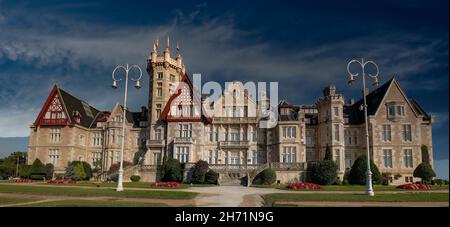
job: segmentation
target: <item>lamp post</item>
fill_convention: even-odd
[[[138,69],[140,73],[138,78],[131,78],[131,80],[136,82],[135,86],[136,90],[141,88],[140,84],[140,80],[142,77],[142,72],[141,68],[137,65],[133,65],[129,66],[127,63],[126,67],[119,65],[113,70],[112,75],[113,82],[112,87],[115,89],[119,88],[118,87],[117,82],[121,81],[123,79],[116,79],[115,74],[118,69],[122,69],[125,70],[125,84],[124,105],[123,110],[122,129],[122,133],[121,137],[122,139],[121,144],[121,148],[120,165],[119,170],[118,183],[116,191],[123,191],[123,158],[124,154],[125,132],[126,113],[127,105],[127,100],[128,86],[129,72],[134,68]]]
[[[362,58],[361,61],[356,60],[352,60],[347,64],[347,69],[349,76],[348,84],[351,85],[354,83],[356,77],[359,76],[359,73],[352,73],[350,69],[350,64],[356,63],[361,66],[362,74],[363,96],[363,100],[364,102],[363,107],[364,111],[365,125],[366,149],[367,166],[366,177],[366,194],[370,196],[374,196],[374,193],[372,183],[372,174],[370,166],[370,160],[369,141],[368,118],[366,98],[366,90],[365,75],[366,77],[365,68],[368,65],[373,65],[376,70],[376,74],[366,73],[373,81],[373,86],[377,86],[379,83],[378,79],[379,69],[376,63],[372,61],[365,61]]]

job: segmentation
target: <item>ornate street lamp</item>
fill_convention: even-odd
[[[354,83],[356,77],[358,77],[359,73],[353,74],[350,69],[350,65],[357,62],[361,66],[362,72],[363,97],[364,102],[363,107],[364,111],[365,123],[366,150],[367,165],[366,178],[366,194],[370,196],[374,196],[374,193],[372,183],[372,174],[370,166],[370,160],[369,141],[368,118],[367,109],[366,96],[366,92],[365,75],[366,77],[365,68],[368,65],[373,65],[376,70],[376,74],[366,73],[373,81],[373,86],[378,86],[379,82],[378,79],[379,69],[376,63],[372,61],[365,61],[362,58],[361,61],[356,60],[352,60],[347,64],[347,69],[349,76],[348,84],[351,85]]]
[[[123,110],[122,129],[122,133],[121,137],[122,139],[121,144],[121,148],[120,165],[119,172],[118,183],[116,191],[123,191],[123,158],[124,154],[125,132],[126,113],[127,105],[127,99],[128,87],[129,71],[130,71],[134,68],[138,69],[140,73],[139,77],[135,78],[131,78],[131,80],[136,82],[135,86],[136,90],[141,88],[140,83],[140,81],[142,77],[142,72],[141,68],[137,65],[131,65],[131,68],[127,63],[126,67],[119,65],[113,70],[112,75],[113,82],[112,87],[115,89],[119,88],[118,87],[118,82],[122,80],[123,79],[117,79],[115,78],[115,74],[118,69],[124,69],[125,71],[125,84],[124,105]]]

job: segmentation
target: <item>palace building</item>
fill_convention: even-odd
[[[117,103],[111,110],[99,110],[55,85],[30,129],[28,160],[29,165],[37,158],[44,163],[52,163],[55,167],[55,173],[63,173],[68,163],[75,160],[86,161],[94,168],[99,168],[104,179],[111,165],[120,162],[123,120],[126,124],[124,160],[133,164],[124,169],[124,180],[129,180],[130,175],[140,175],[144,181],[157,181],[159,177],[158,168],[165,156],[177,159],[184,164],[186,170],[199,160],[207,161],[211,169],[219,173],[222,184],[236,184],[251,171],[259,172],[267,168],[275,168],[279,182],[304,181],[307,162],[323,159],[328,145],[339,168],[338,172],[341,179],[359,155],[365,154],[365,134],[364,113],[361,109],[362,101],[345,100],[333,84],[323,89],[323,95],[312,105],[299,105],[280,101],[277,107],[279,115],[276,127],[268,129],[260,128],[259,124],[262,119],[259,102],[268,102],[263,93],[254,98],[242,87],[240,82],[234,82],[224,90],[220,98],[203,108],[196,107],[208,101],[208,96],[197,97],[180,54],[172,58],[168,45],[161,54],[155,45],[148,59],[147,71],[150,78],[148,104],[136,113],[126,109],[126,119],[122,119],[124,108]],[[379,87],[367,94],[370,148],[371,156],[381,172],[394,184],[416,181],[413,177],[413,171],[422,161],[421,145],[427,145],[432,162],[432,129],[433,117],[426,113],[415,100],[407,96],[396,80],[392,78]]]

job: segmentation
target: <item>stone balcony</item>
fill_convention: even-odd
[[[222,124],[247,124],[251,123],[254,124],[258,123],[258,119],[255,117],[217,117],[213,118],[213,123]]]
[[[195,142],[193,138],[189,137],[176,137],[178,138],[174,138],[174,143],[177,144],[194,144],[194,142]]]
[[[152,140],[147,140],[146,142],[146,146],[149,147],[164,147],[165,145],[165,140],[159,139],[161,140],[154,139],[150,139]]]
[[[306,163],[302,162],[303,163],[283,163],[273,162],[269,164],[270,168],[277,170],[297,171],[305,171],[307,167]]]
[[[248,141],[220,141],[219,143],[219,147],[222,148],[249,148],[250,146],[250,142]]]

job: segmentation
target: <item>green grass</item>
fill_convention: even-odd
[[[318,191],[365,191],[366,187],[367,186],[361,185],[330,185],[326,186],[322,186],[321,185],[322,189]],[[397,189],[396,186],[392,185],[387,186],[383,185],[374,185],[374,191],[407,191],[403,189]],[[281,184],[279,185],[275,184],[273,185],[252,185],[252,187],[263,188],[272,188],[284,190],[295,190],[293,189],[289,189],[287,188],[287,184]],[[441,185],[443,186],[434,185],[433,187],[432,185],[432,190],[447,190],[449,189],[448,185]],[[298,189],[295,191],[299,191],[306,190],[308,189]]]
[[[196,193],[191,192],[171,191],[158,191],[136,190],[127,190],[120,192],[118,192],[112,189],[103,189],[77,188],[71,188],[35,186],[28,186],[6,185],[0,185],[0,192],[7,193],[25,194],[44,195],[51,195],[74,196],[86,196],[90,197],[97,196],[125,197],[134,198],[142,198],[165,199],[191,199],[195,197]]]
[[[176,188],[166,187],[155,187],[151,185],[154,183],[146,182],[124,182],[123,184],[124,188],[141,188],[162,189],[186,189],[190,187],[212,187],[216,185],[208,184],[192,184],[184,183],[180,185],[180,186]],[[74,184],[50,184],[48,185],[63,186],[77,186],[102,187],[111,187],[113,188],[117,186],[117,182],[105,182],[85,181],[80,181]],[[40,182],[40,184],[48,184],[45,182]]]
[[[40,200],[41,199],[35,198],[22,198],[4,197],[0,197],[0,204],[2,205],[18,203],[29,202]]]
[[[267,203],[278,202],[289,202],[312,201],[340,201],[353,202],[351,201],[360,202],[368,201],[371,202],[449,202],[449,193],[412,193],[390,194],[377,194],[372,197],[366,195],[360,194],[303,194],[281,193],[275,193],[273,194],[268,194],[263,196]]]
[[[104,200],[106,201],[90,200],[63,200],[59,201],[51,201],[47,202],[37,203],[21,206],[19,207],[167,207],[167,204],[159,203],[145,203],[141,202],[119,201],[110,201]]]

